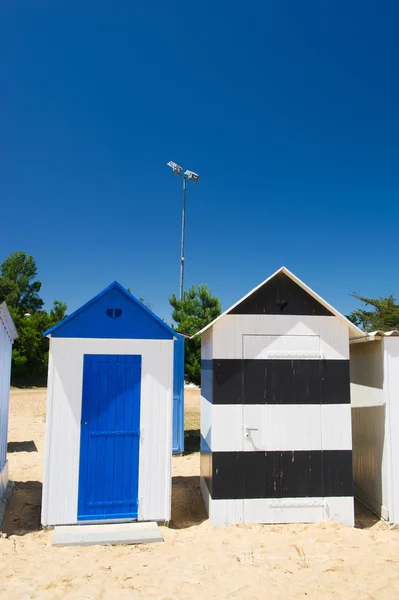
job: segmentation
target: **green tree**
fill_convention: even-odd
[[[66,311],[67,313],[67,307],[66,303],[56,300],[55,300],[49,314],[49,323],[47,327],[48,329],[62,320],[67,316]]]
[[[391,295],[387,297],[381,297],[377,299],[367,298],[352,292],[351,295],[364,304],[364,308],[357,309],[353,311],[348,315],[348,319],[365,331],[368,332],[377,330],[388,331],[395,329],[399,329],[399,306],[396,302],[396,299]]]
[[[220,315],[222,310],[220,301],[218,297],[212,295],[212,290],[208,288],[206,284],[200,284],[197,288],[193,285],[188,291],[184,291],[182,301],[178,300],[174,293],[168,300],[173,309],[172,318],[176,325],[172,325],[177,332],[192,335],[196,333],[211,322]],[[185,340],[185,377],[187,381],[200,385],[201,363],[201,344],[200,337]]]
[[[44,303],[39,294],[41,287],[41,282],[35,279],[37,275],[37,268],[33,256],[27,256],[25,252],[19,251],[11,254],[0,266],[0,301],[6,301],[8,307],[17,308],[21,311],[27,312],[40,310]]]
[[[0,266],[0,302],[6,301],[18,332],[19,337],[15,340],[12,353],[12,383],[16,385],[45,385],[47,376],[48,354],[49,343],[47,338],[43,337],[43,332],[61,320],[66,317],[66,304],[56,300],[49,313],[43,309],[44,302],[39,295],[41,287],[41,282],[36,280],[37,269],[34,257],[25,255],[25,252],[14,252]]]

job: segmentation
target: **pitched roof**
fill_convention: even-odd
[[[129,292],[120,284],[116,281],[115,281],[97,295],[64,319],[52,327],[45,331],[43,335],[50,336],[61,328],[75,319],[79,315],[111,291],[116,290],[123,294],[126,299],[136,306],[172,336],[179,338],[181,336],[166,323],[156,315],[139,300]]]
[[[9,337],[12,342],[18,337],[18,333],[10,313],[7,306],[5,302],[0,303],[0,322],[2,322]]]
[[[361,330],[338,311],[328,303],[285,267],[283,266],[269,277],[262,282],[234,304],[225,311],[222,314],[193,336],[194,337],[201,335],[210,328],[212,327],[227,314],[234,310],[239,305],[256,292],[264,285],[278,275],[282,273],[287,276],[324,307],[328,311],[346,325],[349,330],[351,338],[359,337],[363,337],[367,334]]]

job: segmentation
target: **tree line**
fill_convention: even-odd
[[[0,302],[6,302],[18,331],[19,336],[14,344],[12,354],[12,384],[18,386],[35,386],[46,385],[48,361],[49,342],[42,333],[63,319],[67,316],[67,304],[59,300],[54,300],[53,305],[49,311],[44,309],[44,302],[40,295],[42,284],[37,278],[37,266],[33,257],[22,251],[11,253],[0,266]],[[172,310],[172,327],[179,333],[191,336],[210,323],[222,313],[221,302],[204,283],[185,290],[181,301],[173,293],[169,300]],[[361,302],[363,306],[351,312],[347,317],[364,331],[399,329],[399,306],[392,295],[375,299],[352,293],[351,295]],[[185,380],[200,385],[201,356],[200,347],[200,337],[185,340]],[[150,308],[150,303],[141,298],[139,299]]]

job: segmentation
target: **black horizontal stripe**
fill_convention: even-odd
[[[271,359],[260,360],[254,359],[215,359],[211,361],[203,361],[202,369],[206,376],[206,396],[209,401],[215,404],[350,404],[349,360]],[[210,381],[209,369],[212,369],[212,385]]]
[[[352,450],[329,450],[325,451],[224,452],[213,452],[207,462],[212,471],[210,483],[209,471],[201,473],[207,480],[207,484],[213,499],[293,498],[316,497],[353,496],[352,469]]]
[[[325,316],[334,316],[330,311],[289,277],[283,273],[279,273],[231,310],[227,314],[271,314],[302,315]]]

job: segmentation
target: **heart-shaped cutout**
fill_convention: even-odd
[[[105,312],[108,317],[114,320],[118,318],[122,315],[122,309],[118,308],[107,308]]]

